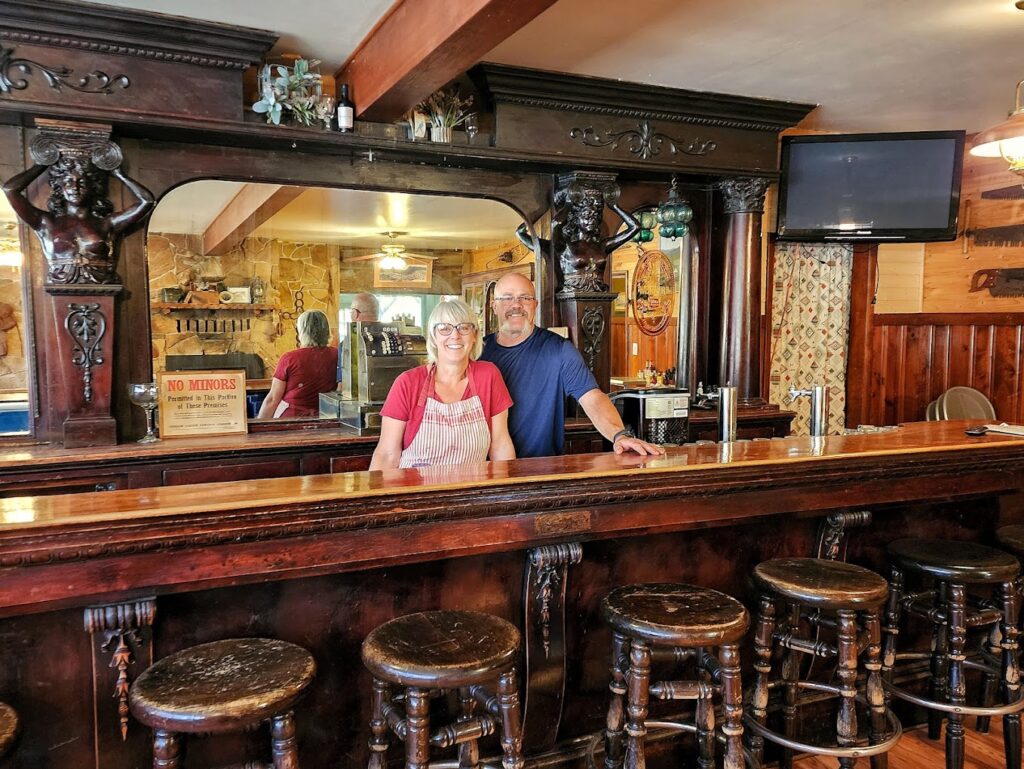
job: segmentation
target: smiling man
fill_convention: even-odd
[[[515,403],[509,413],[508,426],[518,457],[562,455],[564,447],[564,403],[567,395],[576,399],[600,433],[611,442],[616,453],[631,451],[641,454],[664,454],[661,448],[637,439],[624,427],[620,416],[606,394],[601,391],[578,351],[569,340],[534,325],[537,298],[533,283],[524,276],[513,273],[500,279],[495,286],[492,307],[499,321],[499,330],[485,338],[481,359],[494,363],[500,371]]]

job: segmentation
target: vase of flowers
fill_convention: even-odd
[[[252,110],[259,114],[265,114],[267,123],[279,125],[285,117],[307,126],[311,126],[323,116],[317,112],[321,102],[321,79],[316,70],[320,61],[297,58],[292,66],[265,64],[260,73],[259,80],[261,99],[252,105]]]
[[[472,105],[473,97],[461,98],[457,86],[450,89],[442,89],[432,94],[418,106],[418,110],[425,114],[430,124],[431,140],[435,142],[451,143],[452,139],[452,132],[454,128],[464,123],[469,116],[475,114],[467,109]]]

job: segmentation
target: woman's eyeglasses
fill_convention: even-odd
[[[433,330],[440,335],[446,337],[451,335],[453,330],[457,330],[460,335],[465,336],[476,331],[476,324],[466,322],[457,324],[441,323],[435,324]]]

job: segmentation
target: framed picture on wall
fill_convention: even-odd
[[[374,261],[374,288],[429,288],[432,283],[432,260],[428,259],[419,260],[406,256],[402,258],[406,266],[402,269],[391,267],[383,267],[380,260]]]

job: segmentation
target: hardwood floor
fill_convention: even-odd
[[[944,765],[944,737],[934,741],[928,739],[926,727],[917,727],[904,733],[898,745],[889,753],[889,769],[942,769]],[[969,719],[966,734],[966,752],[965,769],[1005,769],[1002,739],[1001,719],[993,719],[991,731],[986,735],[980,734],[974,730],[974,719]],[[836,759],[808,756],[794,761],[794,769],[835,769],[837,763]],[[856,765],[857,769],[869,769],[868,759],[859,759]]]

